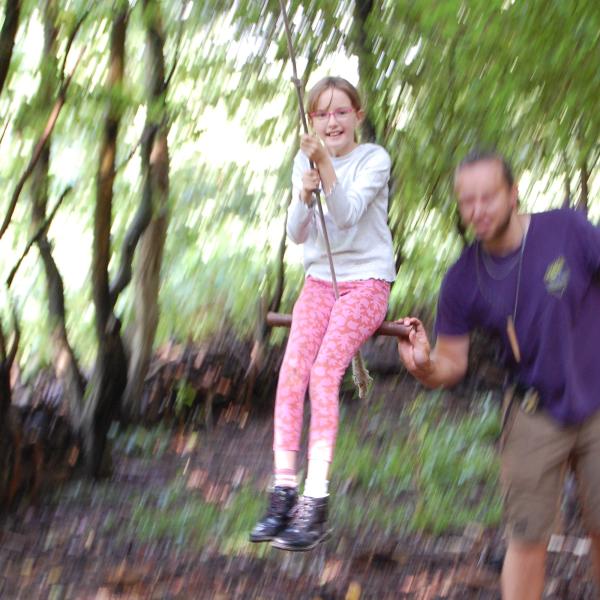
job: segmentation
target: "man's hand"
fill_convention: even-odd
[[[445,387],[453,386],[463,378],[467,370],[470,339],[468,333],[463,335],[438,335],[435,348],[431,349],[422,321],[412,317],[408,317],[398,321],[410,329],[408,339],[398,338],[398,348],[400,357],[409,372],[423,384],[430,388]]]
[[[429,341],[422,322],[418,319],[413,317],[407,317],[398,321],[410,329],[409,338],[398,338],[398,349],[400,357],[405,366],[410,373],[419,379],[428,377],[433,370],[433,365],[431,359],[431,349]]]

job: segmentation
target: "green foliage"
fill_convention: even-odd
[[[340,427],[333,468],[339,486],[348,486],[353,496],[346,502],[344,510],[338,512],[346,525],[355,526],[361,521],[396,531],[407,529],[440,533],[459,530],[470,522],[478,522],[487,525],[495,525],[500,521],[501,503],[498,488],[498,467],[495,455],[495,442],[499,433],[498,411],[488,397],[468,415],[458,418],[446,414],[443,402],[437,392],[420,395],[409,407],[400,422],[389,424],[381,408],[369,409],[370,427],[377,434],[363,435],[364,417],[360,416],[361,425],[343,420]],[[365,502],[358,502],[361,510],[351,509],[358,496],[368,498],[371,509],[364,514]]]
[[[172,539],[178,544],[186,544],[191,545],[199,550],[204,546],[220,511],[216,505],[204,502],[186,489],[182,482],[177,482],[171,486],[163,489],[157,494],[149,494],[141,498],[134,509],[131,520],[130,529],[140,540],[147,541],[161,539]]]
[[[129,456],[145,458],[150,459],[154,457],[159,458],[168,450],[169,443],[172,432],[162,425],[147,429],[141,426],[129,426],[123,430],[114,422],[109,432],[108,437],[112,444],[114,450]]]
[[[192,407],[196,396],[196,391],[185,378],[179,384],[175,401],[175,409],[177,414],[180,415],[184,411]]]
[[[208,544],[216,544],[220,551],[226,553],[236,553],[242,548],[249,552],[248,532],[264,510],[264,500],[252,488],[245,486],[232,492],[228,501],[222,506],[204,500],[198,490],[186,488],[182,479],[175,481],[172,485],[157,492],[151,492],[141,497],[136,504],[128,530],[132,534],[144,541],[159,540],[171,540],[176,543],[200,550]],[[253,547],[260,553],[260,548]]]
[[[251,486],[244,485],[233,493],[230,500],[226,505],[215,527],[215,532],[221,541],[221,549],[225,554],[235,553],[248,548],[248,533],[264,512],[265,506],[265,497],[260,494]]]
[[[417,409],[417,417],[412,419],[412,427],[416,429],[416,441],[418,449],[418,488],[420,496],[412,522],[413,527],[439,533],[451,528],[460,528],[471,522],[477,521],[486,525],[497,524],[500,517],[501,502],[496,488],[498,476],[498,471],[493,444],[498,432],[498,411],[492,411],[488,404],[481,413],[457,422],[436,415],[437,410],[426,407]]]

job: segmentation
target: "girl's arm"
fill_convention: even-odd
[[[331,172],[326,164],[324,172],[319,168],[323,182],[325,197],[329,213],[338,227],[342,229],[354,227],[364,215],[372,201],[377,197],[381,190],[389,181],[391,165],[391,161],[386,151],[378,146],[374,146],[372,151],[363,158],[363,164],[358,166],[357,175],[353,181],[343,186],[335,179],[331,180]],[[333,167],[330,162],[332,172]]]
[[[296,199],[293,199],[288,213],[287,228],[287,234],[291,241],[297,244],[303,243],[307,240],[309,233],[310,225],[313,215],[313,208],[308,206],[296,195]]]
[[[292,176],[292,199],[288,213],[287,227],[286,228],[287,234],[291,241],[298,244],[304,243],[307,239],[309,234],[311,221],[314,213],[312,203],[305,201],[311,198],[303,198],[303,178],[309,166],[308,161],[299,151],[294,160]]]

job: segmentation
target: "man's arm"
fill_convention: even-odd
[[[439,335],[435,346],[432,351],[422,322],[415,318],[404,318],[403,323],[411,329],[408,339],[398,338],[398,348],[401,359],[408,371],[424,385],[431,388],[450,387],[458,383],[464,376],[467,370],[470,339],[468,334],[452,336],[448,335]]]

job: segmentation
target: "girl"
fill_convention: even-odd
[[[267,513],[252,530],[250,537],[253,542],[271,541],[274,547],[289,550],[310,550],[327,536],[328,476],[338,425],[338,399],[341,380],[354,355],[385,319],[390,288],[395,275],[391,234],[387,225],[388,185],[391,163],[387,152],[377,144],[357,144],[355,132],[365,116],[358,92],[347,80],[337,77],[327,77],[317,83],[307,97],[307,111],[315,136],[303,135],[292,173],[293,198],[288,217],[287,234],[293,242],[303,244],[306,278],[303,289],[294,307],[292,325],[276,391],[274,446],[274,484]],[[308,386],[311,408],[307,477],[303,495],[299,497],[296,459],[300,445],[304,399]],[[323,190],[325,198],[325,217],[340,297],[335,300],[328,258],[314,193],[319,187]],[[313,161],[316,169],[310,170],[309,159]]]

